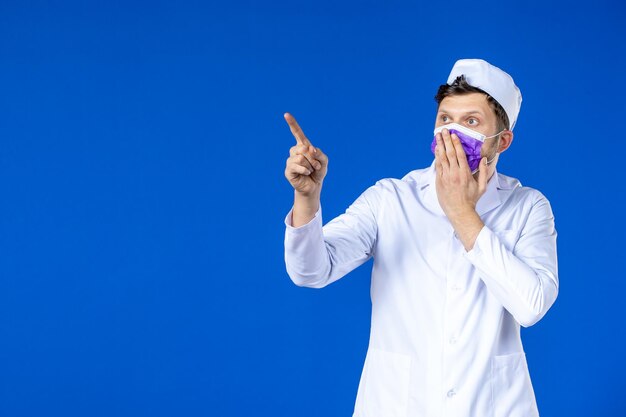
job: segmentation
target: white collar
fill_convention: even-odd
[[[477,213],[481,215],[501,205],[502,201],[500,197],[499,190],[512,188],[507,181],[501,183],[499,174],[496,169],[487,184],[487,188],[485,192],[478,202],[476,208]],[[435,161],[434,159],[429,168],[425,169],[420,176],[418,183],[419,188],[424,194],[425,199],[429,204],[431,209],[443,215],[443,211],[440,206],[437,198],[435,185],[436,177]]]

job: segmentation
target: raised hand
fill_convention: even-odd
[[[451,223],[467,252],[472,249],[476,239],[484,224],[476,211],[476,205],[481,196],[485,193],[488,180],[487,168],[487,158],[483,157],[479,165],[478,179],[474,178],[469,167],[466,156],[460,141],[456,134],[451,135],[447,129],[443,129],[436,137],[437,145],[435,150],[436,160],[436,190],[439,203]]]
[[[324,177],[326,176],[328,164],[328,158],[320,149],[313,146],[302,130],[293,116],[286,112],[284,116],[296,141],[296,145],[290,148],[290,155],[286,161],[285,176],[297,193],[307,197],[317,196],[319,198]]]
[[[445,128],[436,136],[437,145],[435,150],[437,175],[436,182],[437,194],[440,205],[448,217],[465,212],[475,210],[478,201],[485,192],[488,179],[486,160],[484,156],[479,164],[478,179],[474,178],[469,167],[466,156],[460,141],[456,134],[451,133]]]

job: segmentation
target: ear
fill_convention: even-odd
[[[501,153],[507,150],[510,146],[512,142],[514,137],[514,133],[510,130],[506,130],[500,135],[500,139],[499,143],[498,152]]]

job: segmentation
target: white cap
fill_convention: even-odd
[[[479,88],[487,93],[491,96],[500,104],[507,114],[510,124],[510,130],[512,130],[516,122],[520,110],[522,99],[521,93],[510,75],[498,68],[481,59],[459,59],[454,65],[448,78],[447,84],[451,85],[458,76],[464,75],[467,82],[472,86]]]

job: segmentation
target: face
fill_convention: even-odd
[[[498,133],[496,115],[489,105],[486,96],[480,93],[470,93],[470,94],[451,96],[445,97],[440,103],[436,119],[435,128],[441,126],[451,123],[456,123],[483,134],[486,136],[491,136]],[[489,160],[494,157],[493,161],[489,166],[489,177],[493,173],[500,153],[507,149],[512,141],[513,133],[506,129],[499,137],[487,138],[481,149],[481,156],[485,157]]]

